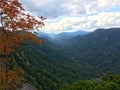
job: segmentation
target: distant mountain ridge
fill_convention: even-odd
[[[57,36],[53,39],[57,40],[68,39],[72,38],[76,36],[88,34],[89,32],[84,31],[80,30],[73,32],[65,32],[55,35]]]
[[[84,35],[90,33],[82,30],[77,30],[79,31],[71,32],[63,32],[58,34],[52,33],[48,33],[42,32],[40,31],[37,36],[38,36],[49,39],[56,40],[68,39],[79,35]]]

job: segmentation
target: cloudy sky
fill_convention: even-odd
[[[22,4],[26,10],[28,12],[35,16],[41,16],[41,15],[47,18],[45,21],[46,26],[45,27],[40,30],[42,30],[46,32],[53,32],[57,33],[65,31],[64,32],[69,32],[79,30],[92,31],[98,28],[107,28],[116,27],[120,27],[120,0],[19,0]]]

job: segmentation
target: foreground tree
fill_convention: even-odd
[[[9,90],[13,89],[15,90],[16,86],[17,85],[23,82],[24,78],[23,80],[22,74],[24,73],[23,70],[18,67],[14,67],[10,68],[9,65],[10,60],[9,56],[10,54],[15,52],[18,46],[19,48],[20,44],[27,42],[32,42],[40,44],[43,42],[35,36],[37,30],[43,26],[44,26],[43,20],[45,19],[41,16],[40,18],[39,16],[39,20],[36,19],[32,16],[24,11],[24,9],[21,5],[18,0],[0,0],[0,90],[2,87],[2,90]],[[35,33],[33,34],[32,32],[31,34],[31,30]]]

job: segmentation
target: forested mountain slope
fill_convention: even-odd
[[[110,74],[109,75],[103,78],[102,77],[100,81],[90,80],[81,80],[76,82],[72,84],[68,84],[59,89],[60,90],[120,90],[120,75],[118,74],[119,75],[115,74],[117,75]]]
[[[28,83],[32,84],[33,85],[39,89],[37,90],[55,90],[66,83],[71,83],[78,80],[79,79],[88,79],[92,78],[97,77],[96,73],[97,72],[93,70],[92,66],[87,64],[88,65],[83,65],[80,63],[70,59],[68,55],[67,55],[59,48],[53,43],[49,41],[44,42],[41,46],[35,45],[30,43],[24,44],[19,48],[15,54],[11,56],[12,58],[12,60],[11,65],[15,64],[20,66],[21,67],[22,67],[25,72],[25,77]]]
[[[100,71],[98,72],[113,72],[117,73],[120,72],[120,28],[113,28],[109,29],[99,29],[93,32],[83,36],[78,36],[74,38],[68,40],[62,43],[65,43],[61,45],[64,45],[62,46],[67,53],[72,56],[73,59],[81,63],[85,64],[87,63],[95,66],[96,69]]]
[[[120,73],[120,29],[118,28],[113,28],[111,29],[99,29],[91,33],[84,35],[75,37],[71,39],[68,39],[64,41],[63,40],[61,45],[61,43],[57,44],[54,42],[47,40],[41,46],[29,43],[21,45],[21,46],[14,55],[11,56],[12,60],[11,65],[15,64],[20,66],[21,67],[22,67],[25,72],[25,77],[28,83],[29,83],[35,86],[39,90],[55,90],[62,86],[66,83],[72,83],[78,80],[83,80],[88,79],[88,80],[104,76],[105,75],[110,72],[116,73]]]

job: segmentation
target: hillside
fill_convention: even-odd
[[[25,77],[28,83],[29,83],[33,85],[40,90],[55,90],[66,83],[71,83],[78,80],[79,79],[88,79],[93,78],[98,76],[95,73],[97,72],[93,70],[92,66],[87,64],[88,65],[83,65],[80,63],[70,59],[69,56],[70,55],[67,55],[59,48],[53,43],[49,41],[45,41],[47,42],[45,43],[40,46],[29,43],[23,45],[18,49],[17,53],[12,56],[11,55],[12,59],[11,65],[16,64],[17,64],[21,67],[22,67],[25,72]]]
[[[60,90],[120,90],[120,82],[119,84],[120,80],[120,75],[114,74],[116,75],[110,74],[109,75],[101,79],[99,82],[94,80],[81,80],[71,84],[68,84],[59,89]]]
[[[83,36],[78,36],[74,38],[67,40],[69,41],[62,42],[65,44],[61,47],[65,47],[63,48],[66,52],[66,53],[70,54],[72,57],[73,58],[77,61],[81,63],[85,64],[87,63],[95,66],[95,69],[99,70],[100,73],[105,72],[105,73],[110,72],[112,72],[116,73],[120,72],[120,56],[119,58],[120,52],[120,28],[113,28],[109,29],[99,29],[93,32]]]
[[[29,43],[25,44],[22,45],[12,57],[12,60],[11,65],[15,64],[20,66],[21,67],[22,67],[25,72],[26,83],[27,82],[33,85],[39,90],[55,90],[63,86],[67,83],[71,83],[75,82],[79,80],[89,80],[105,76],[106,75],[110,72],[116,73],[120,73],[120,56],[119,58],[120,52],[120,29],[114,28],[110,29],[99,29],[91,33],[84,35],[80,35],[76,37],[62,41],[62,45],[61,43],[57,44],[56,43],[55,41],[45,40],[47,41],[40,46]]]

